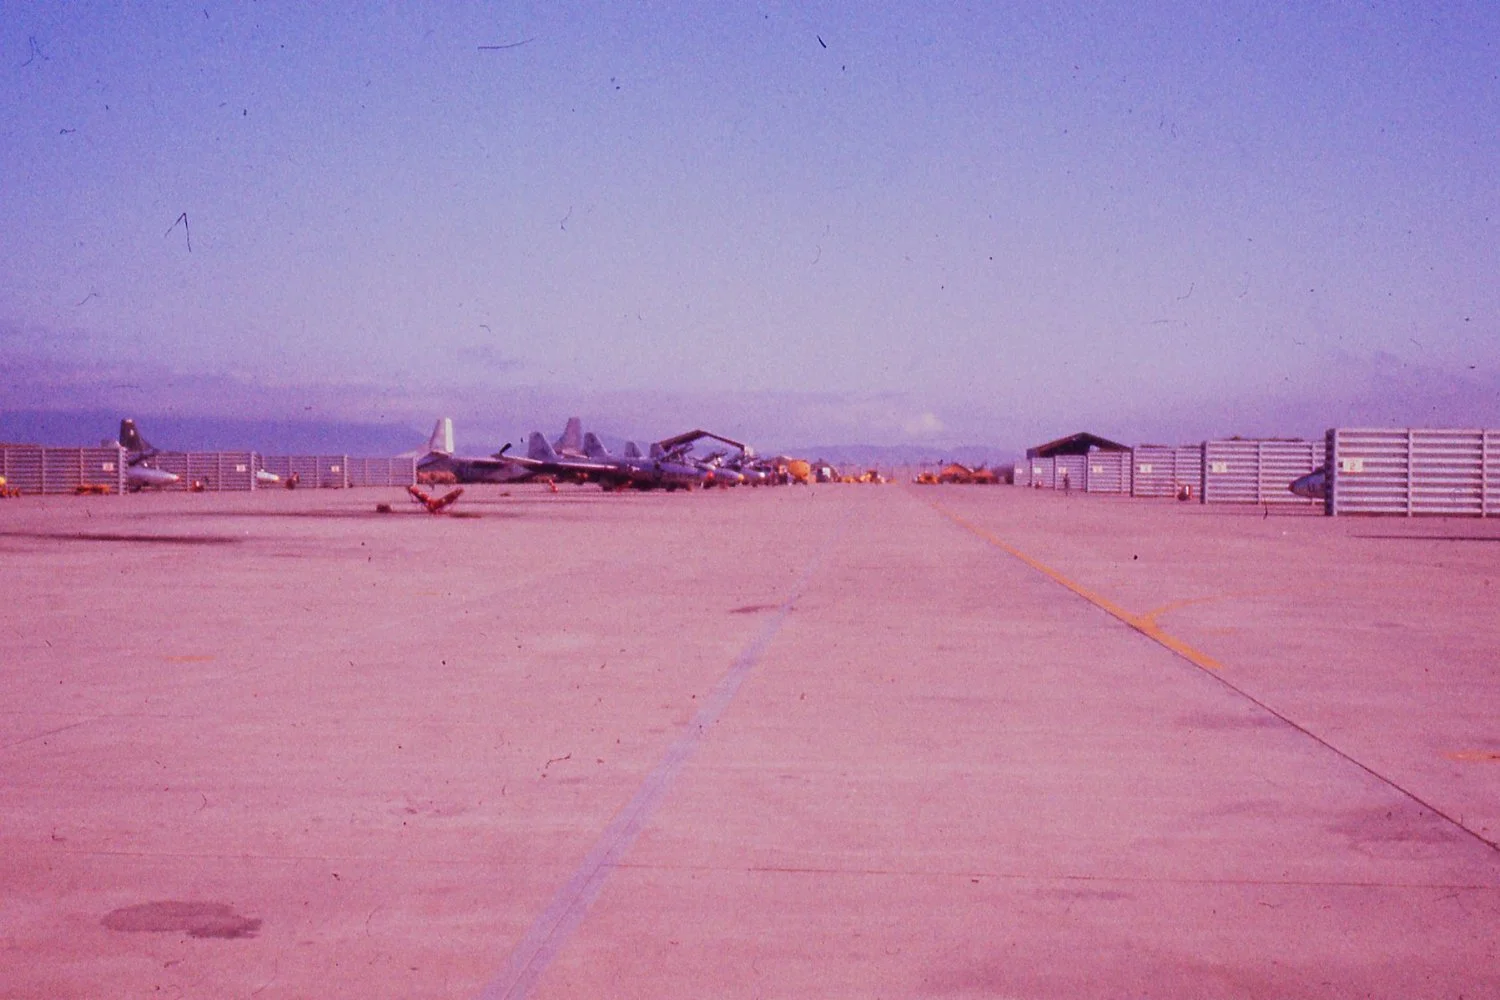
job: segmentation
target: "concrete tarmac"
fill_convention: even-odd
[[[453,516],[430,517],[386,490],[23,499],[0,506],[0,997],[1500,997],[1500,708],[1500,525],[1482,521],[1341,519],[985,487],[843,486],[665,495],[471,486]]]

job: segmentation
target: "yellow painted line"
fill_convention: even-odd
[[[1135,615],[1104,597],[1090,590],[984,529],[975,525],[934,501],[929,501],[935,510],[955,523],[1081,597],[1131,628],[1199,667],[1212,671],[1220,671],[1224,667],[1218,661],[1161,628],[1155,621],[1155,617],[1175,607],[1208,599],[1198,599],[1166,605],[1143,615]]]
[[[1486,763],[1493,762],[1500,763],[1500,751],[1488,750],[1463,750],[1445,753],[1444,756],[1455,761],[1474,763]]]
[[[1226,599],[1237,595],[1226,594],[1186,599],[1170,602],[1145,613],[1138,617],[1142,620],[1154,622],[1160,615],[1187,607]]]
[[[1500,852],[1500,843],[1465,824],[1461,818],[1422,798],[1412,791],[1364,763],[1244,689],[1217,673],[1223,667],[1216,661],[1154,625],[1153,617],[1173,607],[1169,605],[1140,616],[1130,614],[1122,608],[950,511],[935,501],[928,501],[932,508],[958,525],[1029,566],[1093,604],[1113,617],[1204,670],[1215,672],[1215,679],[1224,686],[1331,752],[1464,832],[1492,850]],[[1500,762],[1500,750],[1462,750],[1444,754],[1451,759],[1467,762]]]

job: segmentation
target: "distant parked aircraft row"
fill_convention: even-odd
[[[473,457],[455,455],[452,419],[439,419],[416,466],[420,478],[468,483],[517,483],[535,479],[597,483],[607,490],[640,489],[682,489],[811,481],[809,463],[793,459],[760,460],[748,445],[707,431],[695,430],[651,444],[646,454],[633,442],[627,442],[622,455],[613,455],[593,433],[583,433],[579,417],[570,419],[561,437],[551,443],[538,431],[530,435],[526,456],[509,455],[509,443],[493,455]],[[127,452],[125,473],[127,489],[164,488],[180,482],[180,475],[158,467],[151,461],[162,452],[144,439],[132,418],[122,419],[117,444]],[[706,438],[732,447],[700,457],[693,454],[693,445]],[[280,477],[264,470],[255,471],[258,485],[279,484]]]
[[[613,455],[592,432],[583,434],[580,418],[571,418],[557,441],[551,443],[538,431],[529,436],[526,456],[510,455],[508,444],[492,455],[477,457],[455,455],[452,419],[440,417],[428,442],[426,454],[417,461],[418,473],[429,478],[448,476],[461,483],[511,483],[541,478],[597,483],[607,490],[662,488],[668,490],[713,486],[758,485],[806,480],[807,463],[794,460],[761,460],[748,445],[704,430],[695,430],[651,444],[645,453],[633,442],[627,442],[622,455]],[[738,451],[722,450],[700,458],[692,454],[693,445],[706,438],[720,442]]]

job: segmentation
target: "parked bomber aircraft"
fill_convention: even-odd
[[[671,490],[708,485],[714,481],[714,473],[666,454],[643,457],[633,442],[627,444],[625,455],[618,457],[612,455],[592,432],[583,437],[584,451],[592,461],[612,466],[614,470],[599,477],[605,487],[646,489],[661,488]]]
[[[574,416],[567,421],[563,434],[553,443],[553,447],[559,457],[571,459],[587,460],[591,457],[587,454],[581,423],[581,418]]]
[[[417,462],[418,473],[429,478],[448,474],[458,483],[515,483],[541,477],[587,481],[609,471],[609,467],[588,459],[581,451],[581,426],[577,418],[572,419],[559,442],[568,449],[569,454],[559,454],[540,432],[533,432],[529,440],[527,456],[508,455],[509,443],[491,456],[459,456],[454,453],[453,426],[451,418],[443,417],[438,420],[429,439],[426,452]],[[578,439],[578,447],[573,447],[572,439]]]
[[[600,482],[607,485],[619,479],[622,474],[613,462],[604,462],[585,454],[581,437],[581,423],[573,417],[559,443],[567,447],[570,453],[561,453],[539,432],[533,431],[529,438],[526,458],[516,460],[524,463],[537,475],[576,480],[580,482]],[[576,456],[571,454],[573,450],[571,437],[575,432],[580,438]]]
[[[132,419],[126,418],[121,420],[118,443],[128,453],[127,464],[125,471],[127,488],[134,492],[146,488],[164,488],[180,481],[180,477],[176,474],[148,465],[149,461],[161,452],[142,437]]]
[[[706,439],[717,441],[739,450],[733,456],[727,451],[715,452],[695,462],[712,472],[714,484],[723,486],[746,485],[758,486],[779,482],[778,465],[758,459],[753,448],[746,444],[706,430],[696,429],[652,444],[653,452],[685,454],[696,442]]]
[[[583,434],[580,418],[572,417],[558,440],[551,442],[538,430],[529,435],[525,456],[507,454],[510,444],[489,457],[461,457],[454,454],[452,418],[439,418],[423,456],[416,462],[419,474],[448,474],[458,483],[511,483],[536,478],[598,483],[606,489],[689,489],[699,486],[771,482],[773,477],[754,459],[754,451],[742,443],[699,429],[651,444],[648,456],[630,441],[621,455],[611,454],[594,433]],[[740,449],[734,457],[723,451],[699,460],[689,455],[693,444],[701,438],[711,438]]]
[[[450,474],[459,483],[510,483],[532,478],[536,473],[523,464],[504,456],[505,448],[494,456],[476,457],[455,456],[452,418],[439,418],[429,439],[426,452],[417,462],[418,474]]]

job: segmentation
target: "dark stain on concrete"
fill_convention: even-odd
[[[260,919],[240,916],[228,904],[205,902],[157,901],[116,909],[103,917],[101,923],[108,929],[126,932],[186,932],[190,937],[229,939],[253,937],[263,924]]]
[[[1132,894],[1116,890],[1106,889],[1072,888],[1044,890],[1038,894],[1045,898],[1049,898],[1069,900],[1096,900],[1110,902],[1128,900],[1135,898]]]
[[[1288,813],[1286,807],[1277,801],[1270,799],[1244,800],[1223,805],[1209,810],[1208,815],[1222,818],[1229,817],[1260,819],[1284,819]]]
[[[1368,534],[1364,535],[1350,535],[1350,538],[1381,540],[1426,541],[1478,542],[1500,542],[1500,535],[1491,536],[1485,535],[1439,535],[1435,534],[1419,535],[1393,534]]]
[[[239,543],[241,539],[229,536],[189,535],[136,535],[130,534],[73,532],[61,533],[23,532],[0,532],[0,537],[21,538],[41,540],[147,543],[185,545],[210,545]]]
[[[1205,712],[1199,712],[1181,716],[1177,720],[1179,725],[1189,729],[1224,730],[1235,730],[1273,728],[1287,724],[1269,713],[1246,714],[1224,714]]]
[[[1433,813],[1407,805],[1396,804],[1391,806],[1350,810],[1328,825],[1329,832],[1346,838],[1351,847],[1361,852],[1381,857],[1414,858],[1424,857],[1460,842],[1461,834],[1442,818]]]
[[[729,613],[734,614],[750,614],[774,610],[778,607],[778,605],[764,604],[757,604],[753,605],[748,605],[732,609]]]

